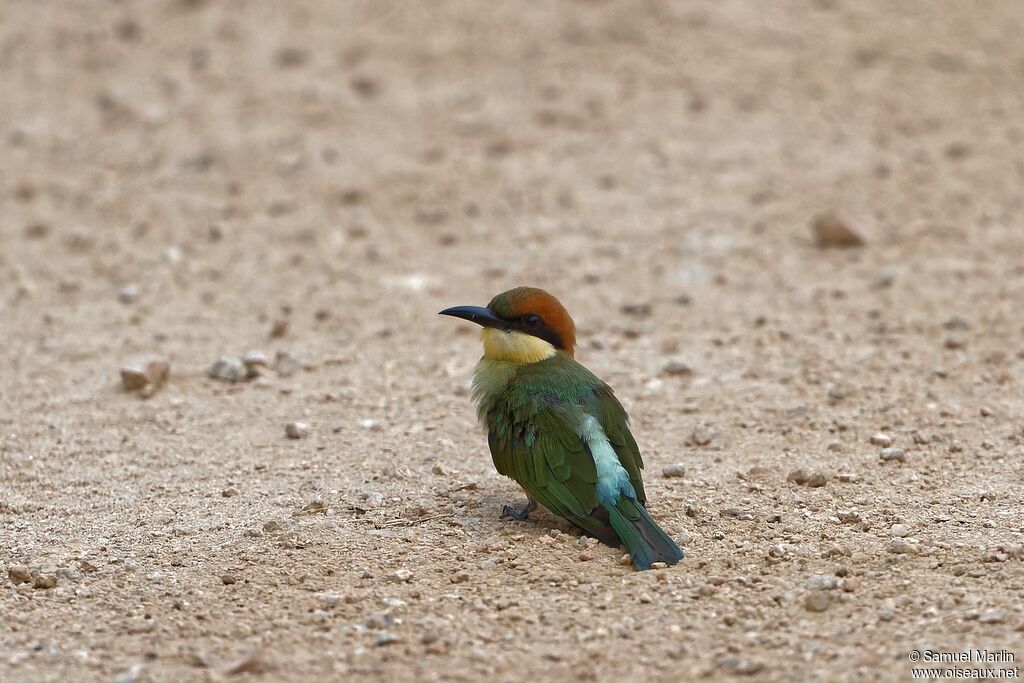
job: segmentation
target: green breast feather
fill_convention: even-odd
[[[642,504],[646,501],[641,474],[643,464],[637,445],[630,432],[627,415],[609,387],[584,367],[569,357],[560,354],[540,362],[522,365],[484,360],[478,365],[474,378],[474,395],[480,416],[488,429],[490,451],[497,471],[517,481],[530,496],[554,512],[585,528],[592,525],[586,520],[599,504],[597,491],[598,471],[590,447],[580,435],[588,415],[596,419],[629,479],[638,501]]]

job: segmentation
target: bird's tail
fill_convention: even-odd
[[[614,506],[607,506],[610,524],[625,546],[637,570],[646,570],[655,562],[663,562],[667,564],[677,564],[685,555],[679,547],[659,526],[642,505],[635,500],[626,496],[622,496]]]

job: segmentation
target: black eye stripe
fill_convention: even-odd
[[[558,333],[553,329],[539,316],[535,314],[529,314],[518,319],[516,326],[522,331],[530,335],[547,341],[557,348],[564,349],[563,341]]]

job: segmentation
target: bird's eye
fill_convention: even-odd
[[[535,329],[539,327],[541,323],[541,319],[538,315],[532,314],[525,317],[525,325],[530,329]]]

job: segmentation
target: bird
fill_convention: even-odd
[[[655,563],[676,564],[685,556],[682,550],[648,513],[641,471],[644,465],[625,410],[609,386],[575,359],[576,334],[574,321],[560,301],[546,291],[532,287],[517,287],[494,296],[487,306],[455,306],[438,312],[482,326],[483,355],[474,369],[472,396],[479,418],[487,430],[488,445],[496,471],[516,481],[528,495],[524,506],[504,505],[501,516],[526,520],[539,504],[612,548],[624,545],[636,570],[647,570]]]

